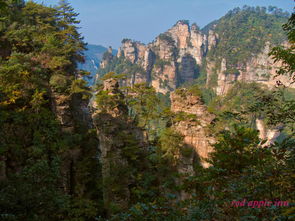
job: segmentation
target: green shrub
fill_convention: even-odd
[[[52,77],[51,77],[49,82],[50,86],[54,88],[54,90],[58,91],[59,92],[65,92],[67,89],[69,85],[69,81],[67,77],[63,75],[59,74],[54,74],[56,75],[52,75]]]
[[[159,35],[159,39],[163,41],[165,41],[170,45],[174,45],[175,43],[174,39],[168,34],[167,33],[163,33]]]

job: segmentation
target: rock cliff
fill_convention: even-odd
[[[136,127],[128,116],[128,111],[127,107],[124,103],[124,96],[119,89],[119,84],[117,80],[113,79],[104,80],[104,86],[100,94],[97,94],[98,100],[93,103],[93,114],[94,124],[97,132],[97,136],[100,142],[99,147],[101,154],[100,159],[102,167],[103,190],[104,206],[109,215],[115,212],[121,211],[128,208],[131,194],[129,188],[133,181],[134,161],[134,157],[136,158],[143,148],[144,144],[144,139],[142,130]],[[100,103],[99,99],[100,95],[102,99]],[[140,168],[139,164],[136,168]]]
[[[270,42],[266,42],[264,47],[262,51],[258,54],[251,57],[245,62],[241,62],[236,64],[235,66],[230,68],[235,70],[233,74],[228,71],[227,60],[224,58],[220,58],[219,61],[213,61],[207,58],[207,86],[210,87],[210,82],[216,79],[216,83],[213,87],[217,95],[225,95],[236,81],[247,82],[256,82],[261,83],[268,86],[270,89],[276,86],[278,81],[280,81],[289,86],[294,88],[294,85],[287,84],[289,78],[285,76],[276,76],[276,72],[281,64],[278,63],[274,64],[274,61],[269,55],[270,50],[272,46],[271,46]]]
[[[274,60],[269,56],[270,49],[277,44],[283,44],[284,37],[275,30],[272,34],[270,27],[277,28],[277,23],[267,24],[263,28],[271,33],[262,39],[259,33],[251,32],[255,27],[249,30],[249,23],[246,18],[242,23],[245,31],[241,31],[237,37],[235,33],[226,30],[228,19],[224,17],[213,25],[209,25],[207,30],[200,30],[196,24],[189,25],[188,21],[182,20],[178,21],[173,27],[156,37],[154,41],[146,45],[139,42],[124,38],[117,54],[117,58],[123,57],[134,65],[141,67],[144,71],[135,71],[125,70],[126,74],[130,74],[128,84],[130,86],[135,83],[146,83],[153,86],[157,91],[165,94],[174,90],[183,83],[191,82],[200,76],[200,69],[206,77],[207,87],[214,90],[217,95],[225,95],[227,92],[236,81],[249,82],[258,82],[266,85],[270,88],[274,87],[278,81],[287,82],[287,77],[276,77],[276,71],[281,64],[278,63],[274,64]],[[239,37],[242,37],[241,41],[250,43],[244,44],[239,44]],[[112,61],[103,61],[104,67]],[[251,38],[259,39],[251,42]],[[258,19],[264,22],[263,18],[259,17]],[[237,16],[239,12],[235,15],[227,15],[230,16]]]
[[[178,133],[183,136],[183,143],[184,143],[179,159],[177,169],[180,175],[180,177],[177,182],[181,185],[184,181],[182,178],[195,175],[194,166],[196,163],[206,168],[210,166],[206,159],[208,159],[210,154],[213,150],[213,146],[215,140],[210,134],[208,128],[214,118],[214,116],[208,112],[206,107],[201,100],[199,96],[190,91],[186,89],[178,89],[174,92],[172,92],[170,96],[171,100],[171,110],[176,116],[179,114],[184,117],[179,120],[175,121],[172,126],[174,130]],[[191,198],[192,192],[187,192],[182,190],[179,195],[179,200],[185,200]]]
[[[198,75],[198,68],[202,63],[206,48],[207,40],[205,35],[203,35],[195,23],[191,26],[185,21],[179,21],[170,29],[166,32],[160,35],[151,43],[147,45],[128,39],[124,39],[121,46],[118,51],[117,58],[123,57],[133,64],[138,65],[144,69],[145,73],[136,72],[129,76],[130,80],[128,84],[141,83],[145,82],[153,86],[157,92],[166,93],[175,90],[177,86],[185,82],[194,80]],[[104,64],[110,63],[110,60],[103,61],[101,62]],[[100,66],[104,67],[107,65],[102,65]]]
[[[58,121],[60,122],[61,130],[70,137],[79,134],[81,140],[86,139],[88,140],[83,143],[88,146],[85,147],[78,144],[74,145],[73,147],[62,152],[62,160],[61,171],[62,179],[61,183],[63,188],[66,193],[71,194],[83,195],[86,190],[85,184],[83,178],[82,178],[84,174],[80,174],[81,168],[81,162],[90,155],[95,156],[99,154],[94,144],[98,142],[94,136],[89,135],[89,130],[93,129],[93,124],[90,112],[88,105],[89,99],[83,99],[82,93],[74,93],[72,94],[62,93],[52,88],[51,91],[51,109],[55,114]],[[94,145],[89,143],[93,142]]]
[[[184,113],[188,115],[184,119],[174,123],[173,127],[177,131],[184,136],[184,143],[193,148],[199,160],[200,164],[204,167],[208,167],[210,165],[204,160],[208,159],[209,153],[213,151],[212,145],[215,142],[213,137],[211,137],[209,132],[208,127],[214,119],[214,115],[210,114],[199,96],[190,91],[186,89],[179,89],[175,92],[171,93],[170,97],[171,99],[171,111],[175,113]]]

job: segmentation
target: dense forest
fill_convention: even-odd
[[[214,29],[220,37],[220,42],[215,50],[211,51],[209,56],[213,58],[218,57],[223,54],[226,60],[230,61],[228,65],[233,67],[235,63],[241,62],[239,63],[245,62],[246,59],[253,54],[259,53],[264,46],[266,41],[267,42],[278,44],[286,40],[286,36],[284,32],[281,31],[282,27],[282,23],[286,23],[289,14],[277,8],[271,6],[267,9],[264,7],[256,7],[244,6],[242,9],[238,8],[230,11],[219,20],[203,28],[204,31],[215,25]]]
[[[13,0],[11,1],[1,1],[0,78],[0,127],[1,171],[0,206],[1,220],[73,220],[81,218],[94,217],[98,214],[101,191],[99,187],[99,166],[96,160],[97,152],[97,142],[95,132],[82,121],[78,109],[72,106],[79,105],[88,99],[90,94],[85,82],[81,78],[86,72],[77,70],[77,63],[83,61],[82,52],[86,46],[77,30],[76,14],[68,3],[62,0],[57,8],[51,8],[32,2]],[[66,116],[62,121],[58,121],[56,115],[59,111]]]
[[[130,73],[143,72],[142,68],[121,58],[115,58],[107,68],[101,71],[97,84],[90,88],[84,79],[91,73],[78,68],[84,60],[83,52],[87,46],[78,30],[77,14],[66,0],[61,0],[56,7],[49,7],[29,1],[15,0],[0,0],[0,220],[50,221],[55,220],[84,221],[101,220],[172,220],[278,220],[294,220],[295,178],[295,92],[281,83],[271,90],[256,82],[236,82],[225,96],[217,96],[211,88],[206,88],[201,79],[176,89],[170,96],[157,93],[153,87],[144,83],[131,85],[122,84]],[[270,14],[264,9],[245,8],[240,11],[232,11],[222,18],[216,29],[223,30],[230,26],[229,32],[238,29],[234,40],[236,51],[232,52],[228,44],[219,44],[212,54],[224,52],[226,56],[232,55],[241,62],[250,53],[258,52],[257,48],[246,49],[248,44],[243,39],[248,39],[252,32],[259,32],[261,43],[255,45],[259,48],[272,34],[277,36],[273,39],[288,40],[289,48],[282,46],[274,47],[269,55],[283,64],[276,74],[289,76],[290,82],[294,81],[295,65],[294,53],[295,41],[295,15],[288,16],[278,9],[270,8]],[[196,129],[198,136],[205,135],[214,141],[208,159],[201,158],[188,143],[179,129],[188,125]],[[276,30],[252,30],[246,33],[251,21],[251,27],[267,27],[256,16],[266,16],[267,20],[277,16],[281,22],[276,25]],[[280,133],[276,140],[270,141],[262,137],[257,127],[257,120],[270,130],[274,129]],[[240,26],[240,19],[254,13],[253,20],[247,21],[245,26]],[[196,113],[185,112],[186,108],[199,109]],[[218,33],[227,39],[228,32]],[[104,56],[111,56],[108,51]]]

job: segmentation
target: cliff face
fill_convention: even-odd
[[[84,174],[79,173],[82,169],[81,163],[85,158],[89,158],[89,155],[94,156],[98,156],[98,152],[95,146],[96,141],[94,136],[87,135],[89,130],[93,128],[93,124],[89,108],[88,107],[88,99],[83,99],[83,95],[80,93],[69,94],[61,93],[52,89],[51,94],[51,108],[55,115],[61,126],[61,130],[69,136],[79,134],[84,140],[86,136],[88,141],[83,142],[85,146],[81,146],[81,144],[77,144],[73,147],[64,151],[61,156],[62,158],[61,171],[62,177],[62,181],[61,181],[64,191],[69,194],[74,194],[82,196],[86,191],[86,185],[87,185],[83,179]]]
[[[94,102],[93,107],[93,118],[95,127],[97,132],[97,136],[100,142],[99,147],[101,154],[100,159],[102,167],[103,189],[103,195],[105,207],[109,214],[123,210],[128,208],[130,197],[130,192],[129,187],[132,183],[132,168],[135,169],[129,164],[133,162],[131,158],[140,152],[140,151],[144,145],[144,139],[142,131],[133,125],[132,121],[128,117],[128,111],[127,107],[123,102],[124,96],[119,89],[119,83],[114,79],[109,79],[104,82],[104,86],[102,93],[104,97],[103,102],[105,104]],[[111,103],[106,103],[108,99]],[[109,97],[107,100],[105,96]]]
[[[201,65],[205,47],[206,43],[206,36],[201,33],[198,29],[197,25],[194,24],[190,27],[186,22],[180,21],[175,24],[167,33],[169,33],[175,42],[175,47],[179,50],[178,57],[178,62],[181,62],[182,58],[186,56],[187,55],[191,55],[195,60],[198,65]]]
[[[251,82],[257,82],[265,84],[270,88],[275,86],[277,81],[287,82],[288,79],[283,77],[275,77],[277,68],[282,64],[274,64],[274,60],[268,55],[271,49],[275,45],[266,40],[263,46],[256,46],[262,44],[249,43],[249,47],[262,48],[255,53],[251,53],[249,48],[247,52],[249,56],[233,64],[232,59],[228,59],[224,52],[219,50],[226,50],[219,46],[217,55],[214,51],[219,45],[223,44],[228,48],[228,43],[224,44],[225,41],[238,41],[229,36],[224,40],[224,36],[215,30],[217,25],[212,26],[205,35],[195,24],[190,26],[186,21],[178,21],[173,27],[164,33],[160,34],[153,42],[147,45],[131,40],[123,40],[118,52],[117,58],[123,57],[132,63],[143,68],[144,73],[138,71],[134,73],[129,77],[128,84],[130,86],[136,83],[146,83],[153,86],[157,91],[165,94],[170,91],[174,91],[178,86],[186,82],[191,82],[198,77],[200,73],[200,69],[206,70],[207,87],[212,89],[219,95],[225,95],[227,92],[236,81]],[[240,50],[237,46],[231,50]]]
[[[228,70],[227,65],[227,61],[225,58],[221,58],[221,63],[219,60],[218,62],[212,61],[207,57],[207,86],[211,85],[209,83],[214,77],[217,79],[214,88],[215,92],[219,95],[225,95],[236,81],[249,82],[256,82],[264,84],[271,88],[276,86],[277,81],[280,81],[286,84],[288,81],[288,77],[282,76],[276,77],[276,72],[281,64],[274,64],[274,60],[268,55],[271,49],[271,44],[268,42],[266,42],[264,48],[260,53],[249,58],[247,62],[243,63],[239,63],[234,66],[235,73],[227,73]],[[290,87],[294,87],[292,84]]]
[[[166,93],[175,90],[178,85],[185,82],[190,81],[196,78],[198,74],[198,65],[202,65],[202,60],[205,52],[207,43],[206,36],[201,33],[196,25],[189,26],[185,21],[179,21],[170,29],[166,32],[158,36],[155,41],[147,45],[129,40],[126,39],[122,41],[122,46],[118,49],[117,58],[123,57],[132,63],[138,65],[144,69],[145,73],[135,73],[130,77],[130,81],[128,81],[128,85],[145,82],[153,86],[157,92]],[[109,61],[102,61],[106,65]]]
[[[210,166],[206,159],[208,159],[210,154],[213,150],[213,146],[215,139],[211,137],[209,132],[208,127],[214,118],[214,116],[208,112],[200,97],[194,94],[186,89],[179,89],[175,92],[172,92],[170,96],[171,100],[171,111],[176,114],[183,114],[188,115],[179,121],[173,123],[173,129],[177,132],[183,136],[183,140],[184,144],[182,153],[179,157],[179,162],[177,168],[178,171],[181,176],[178,181],[179,185],[183,183],[182,177],[186,177],[195,175],[194,164],[197,163],[201,165],[206,168]],[[183,200],[191,198],[192,194],[182,190],[180,193],[180,200]]]
[[[215,116],[208,112],[206,107],[199,96],[195,95],[187,89],[179,89],[175,92],[171,93],[171,112],[177,113],[184,112],[190,116],[185,118],[185,119],[175,123],[173,125],[176,131],[180,132],[184,137],[184,143],[193,148],[199,159],[200,164],[204,167],[208,167],[210,165],[204,159],[208,159],[209,153],[213,151],[214,138],[210,136],[208,128]]]

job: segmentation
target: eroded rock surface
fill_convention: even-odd
[[[105,208],[108,211],[109,215],[117,211],[122,211],[128,208],[130,197],[130,192],[129,187],[132,183],[132,166],[130,166],[130,162],[132,162],[131,155],[139,152],[144,145],[144,139],[142,131],[134,125],[132,120],[129,119],[127,106],[124,103],[124,96],[119,89],[119,83],[114,79],[109,79],[104,81],[103,92],[106,92],[109,101],[111,101],[109,105],[100,106],[95,101],[93,105],[94,109],[92,118],[93,118],[95,127],[97,131],[97,136],[100,142],[99,147],[101,154],[100,159],[102,167],[103,189],[103,193]],[[134,149],[127,149],[132,147]]]
[[[187,145],[192,147],[197,155],[199,159],[202,166],[207,167],[210,165],[204,160],[208,159],[209,153],[213,151],[212,145],[215,141],[213,137],[211,137],[208,128],[215,116],[208,112],[206,107],[199,96],[197,96],[190,92],[186,89],[179,89],[179,91],[171,93],[171,110],[175,113],[183,112],[191,116],[187,118],[174,124],[174,129],[184,136],[184,141]]]

